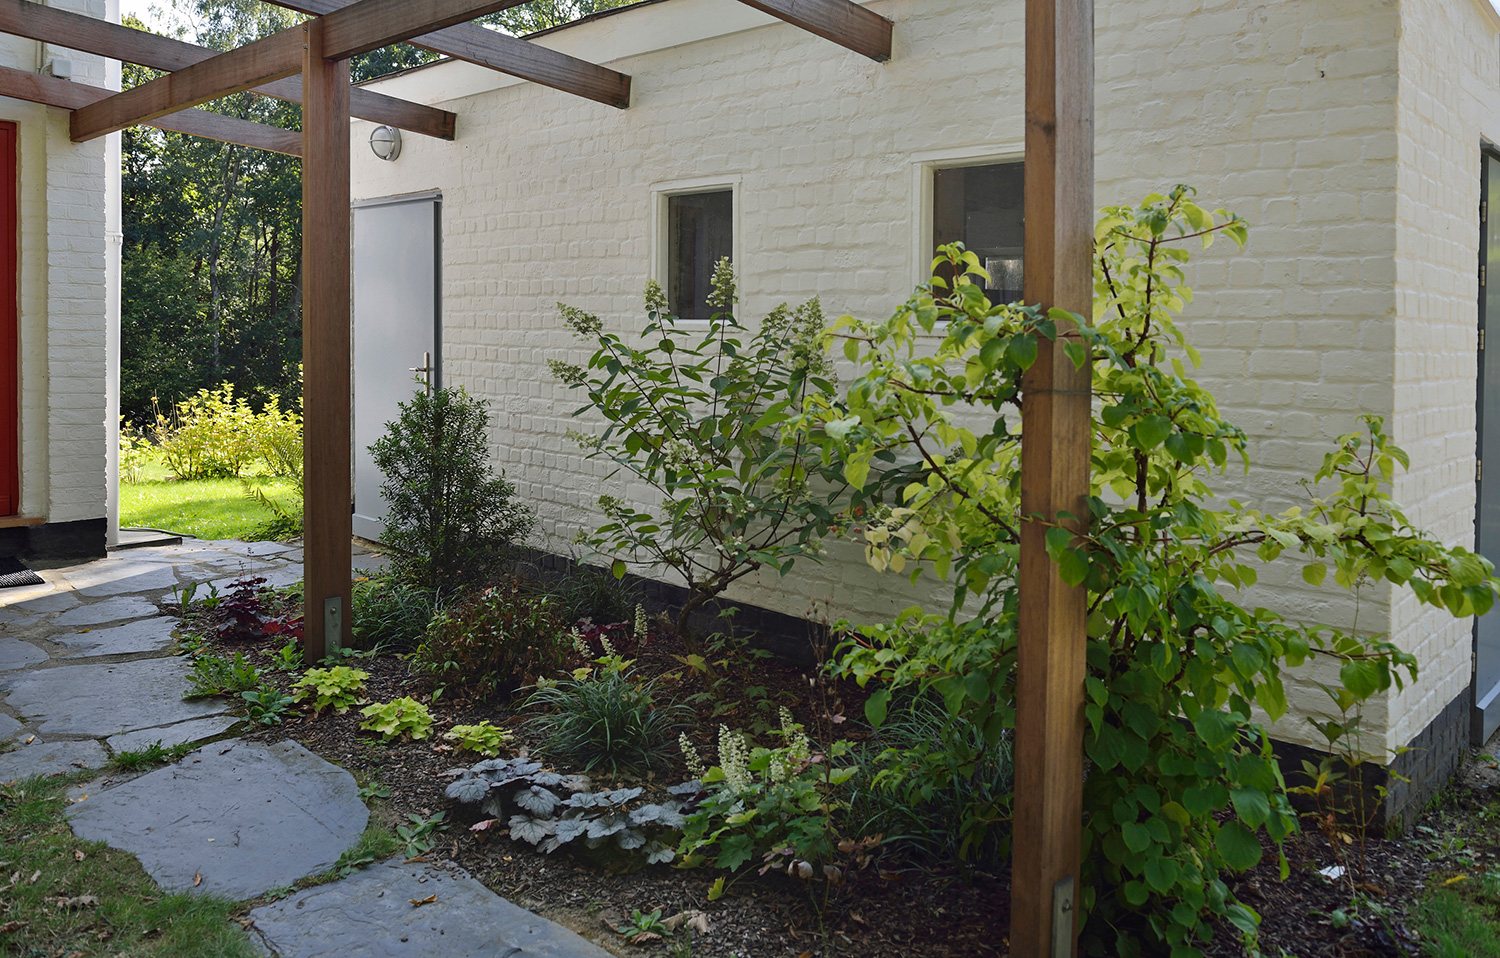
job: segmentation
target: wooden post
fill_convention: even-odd
[[[350,632],[351,560],[351,468],[350,123],[350,81],[348,60],[323,60],[322,20],[306,23],[307,41],[303,58],[303,304],[304,448],[304,658],[310,665],[347,642]]]
[[[1031,521],[1022,525],[1020,546],[1015,798],[1011,912],[1011,954],[1017,958],[1067,958],[1076,952],[1082,813],[1086,590],[1065,585],[1045,549],[1045,522]],[[1090,316],[1092,300],[1093,166],[1093,0],[1026,0],[1025,301]],[[1077,370],[1062,349],[1043,342],[1036,362],[1023,379],[1022,460],[1022,511],[1052,522],[1061,511],[1086,520],[1091,445],[1090,370]]]

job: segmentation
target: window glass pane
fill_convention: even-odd
[[[670,309],[681,319],[709,319],[713,311],[707,302],[713,269],[719,260],[732,257],[732,191],[725,190],[705,193],[668,196],[668,255],[667,290]]]
[[[1023,245],[1024,163],[1017,162],[936,170],[934,174],[932,247],[959,241],[978,256],[992,278],[986,292],[992,301],[1010,302],[1021,298]]]

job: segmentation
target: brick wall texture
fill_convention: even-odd
[[[17,123],[19,198],[18,284],[21,400],[21,513],[59,523],[102,518],[106,510],[105,463],[105,139],[80,144],[70,142],[67,111],[0,97],[0,120]],[[74,82],[104,85],[104,59],[8,36],[0,36],[0,64],[34,73],[55,57],[72,60]],[[106,14],[104,0],[55,0],[51,5],[100,18]]]
[[[923,249],[924,170],[966,158],[1020,156],[1023,140],[1022,0],[874,0],[869,7],[896,21],[894,58],[879,65],[780,22],[731,23],[714,36],[713,6],[698,0],[668,0],[553,33],[545,41],[633,75],[633,105],[623,112],[540,87],[478,81],[466,65],[438,66],[379,84],[384,92],[439,101],[460,114],[454,143],[410,137],[397,163],[379,162],[365,145],[371,126],[356,122],[352,146],[356,200],[436,188],[443,193],[443,375],[494,402],[493,455],[541,513],[545,548],[564,553],[577,530],[594,523],[599,492],[640,497],[564,439],[579,399],[549,377],[547,357],[582,358],[557,317],[558,300],[592,311],[622,333],[640,325],[639,290],[657,264],[657,191],[691,180],[734,182],[744,315],[756,319],[777,303],[819,296],[829,314],[885,315],[906,296],[931,253]],[[1198,295],[1184,325],[1205,358],[1201,378],[1251,437],[1252,473],[1225,476],[1225,493],[1276,511],[1306,498],[1297,480],[1312,473],[1335,436],[1357,429],[1360,412],[1384,415],[1414,464],[1396,491],[1413,518],[1449,542],[1472,546],[1477,218],[1480,137],[1500,142],[1500,39],[1475,0],[1162,0],[1097,2],[1097,204],[1127,202],[1182,181],[1196,186],[1204,203],[1241,212],[1253,225],[1246,253],[1219,246],[1196,256],[1189,278]],[[1411,741],[1468,684],[1470,627],[1372,586],[1357,598],[1305,585],[1294,562],[1245,597],[1301,619],[1392,633],[1422,659],[1422,679],[1366,709],[1371,754]],[[734,598],[797,616],[822,599],[835,614],[873,622],[932,592],[868,570],[855,547],[834,545],[824,565],[745,583]],[[1315,741],[1305,716],[1328,710],[1313,669],[1293,681],[1294,712],[1274,730],[1284,740]]]

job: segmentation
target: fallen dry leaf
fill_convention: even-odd
[[[193,883],[193,887],[197,887],[201,885],[203,878],[201,873],[195,871],[195,877]]]
[[[0,934],[9,934],[19,930],[27,925],[27,922],[19,921],[11,921],[0,925]]]
[[[89,895],[83,895],[70,898],[58,898],[56,904],[59,909],[71,909],[75,908],[97,906],[100,900],[95,896]]]
[[[35,884],[39,878],[41,874],[41,870],[38,870],[33,873],[28,882],[30,884]]]
[[[85,853],[81,850],[74,850],[74,857],[76,862],[83,862],[86,857]]]
[[[1466,874],[1459,874],[1444,881],[1442,885],[1446,886],[1450,885],[1467,880],[1469,876]]]
[[[655,932],[643,931],[627,938],[627,942],[631,944],[641,944],[647,941],[656,940],[660,940],[661,936]]]
[[[437,899],[437,895],[435,893],[423,899],[409,899],[409,902],[415,906],[420,906],[428,904],[435,903]]]

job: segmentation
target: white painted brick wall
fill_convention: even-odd
[[[881,66],[792,28],[701,0],[672,0],[552,34],[545,42],[633,75],[634,105],[621,112],[554,91],[495,80],[462,63],[425,70],[378,85],[385,92],[443,103],[459,113],[459,140],[446,143],[410,136],[398,163],[378,162],[365,145],[371,126],[356,122],[352,145],[357,199],[439,188],[444,193],[444,376],[494,400],[494,456],[540,510],[548,547],[560,551],[592,517],[599,492],[626,493],[563,439],[579,400],[549,378],[548,356],[582,357],[555,316],[558,299],[598,313],[616,331],[639,327],[638,291],[653,267],[652,186],[700,177],[738,178],[740,269],[747,317],[818,294],[829,314],[885,315],[904,298],[930,254],[920,249],[919,161],[936,156],[1019,154],[1023,141],[1021,0],[878,0],[869,6],[896,21],[894,58]],[[1455,220],[1477,186],[1477,131],[1470,120],[1417,131],[1405,117],[1472,85],[1494,96],[1496,35],[1467,0],[1178,0],[1150,3],[1098,2],[1098,204],[1127,202],[1182,181],[1198,186],[1203,202],[1239,211],[1253,224],[1247,253],[1219,246],[1196,256],[1190,280],[1199,293],[1185,326],[1206,357],[1201,377],[1250,436],[1255,473],[1225,477],[1225,492],[1275,511],[1304,499],[1298,483],[1363,410],[1386,416],[1420,464],[1399,491],[1447,542],[1470,541],[1473,487],[1461,481],[1473,439],[1473,278],[1475,232]],[[816,598],[859,620],[880,620],[920,595],[897,577],[871,574],[854,546],[838,546],[828,562],[779,582],[765,575],[736,591],[735,598],[801,615]],[[1361,597],[1358,625],[1380,631],[1390,621],[1437,675],[1455,672],[1467,646],[1467,625],[1417,616],[1378,587]],[[1348,625],[1357,611],[1348,596],[1305,586],[1294,563],[1246,596],[1297,618]],[[1404,742],[1452,697],[1452,680],[1426,677],[1413,693],[1366,711],[1383,744]],[[1417,225],[1446,239],[1416,246],[1412,210],[1434,206],[1407,171],[1419,152],[1408,140],[1453,165],[1430,176],[1467,178],[1440,204],[1444,217]],[[1292,690],[1300,711],[1322,711],[1324,699],[1305,675]],[[1283,721],[1278,736],[1313,741],[1303,717]],[[1401,74],[1419,50],[1429,57],[1428,73]]]
[[[21,400],[21,513],[57,522],[99,518],[105,514],[105,408],[104,139],[78,145],[70,142],[67,111],[0,97],[0,119],[17,123],[20,241],[18,245]],[[103,84],[103,58],[10,37],[0,37],[0,64],[33,72],[59,56],[73,61],[75,83]],[[63,0],[52,5],[97,17],[105,15],[103,0]]]

